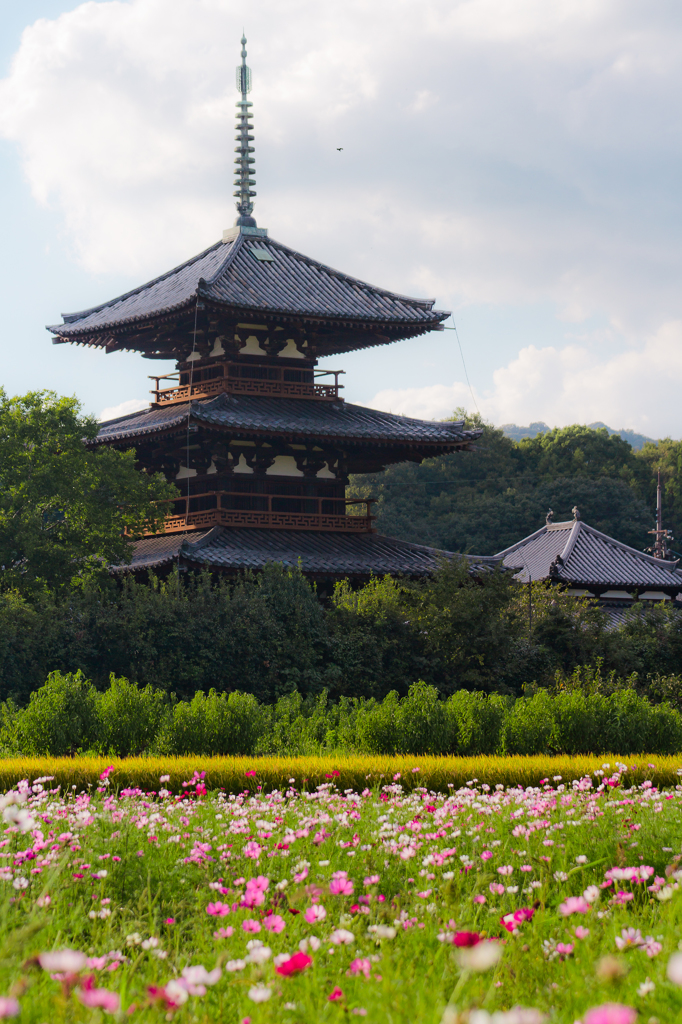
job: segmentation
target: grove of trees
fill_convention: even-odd
[[[669,439],[647,443],[637,452],[617,435],[579,425],[559,428],[517,442],[504,436],[502,431],[458,409],[452,419],[466,418],[467,425],[484,427],[475,451],[428,459],[421,464],[405,463],[389,467],[384,473],[360,475],[351,478],[350,496],[377,496],[378,529],[383,533],[409,541],[466,553],[495,554],[543,526],[548,508],[554,509],[555,521],[572,518],[571,508],[578,505],[582,518],[592,526],[642,551],[652,542],[647,532],[654,526],[657,471],[661,470],[665,526],[682,536],[682,442]]]

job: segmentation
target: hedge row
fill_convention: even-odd
[[[0,707],[0,750],[6,754],[57,755],[91,752],[120,756],[140,754],[183,755],[240,755],[271,754],[304,755],[354,753],[389,755],[489,755],[586,754],[617,750],[622,756],[647,751],[658,755],[682,752],[682,715],[665,702],[654,705],[628,687],[608,694],[572,689],[552,695],[542,689],[530,697],[518,698],[461,690],[442,701],[434,687],[414,683],[405,699],[392,692],[382,701],[357,698],[328,703],[325,694],[304,701],[296,691],[272,705],[259,704],[254,695],[235,692],[228,694],[198,692],[191,701],[172,702],[161,692],[112,677],[109,688],[100,693],[81,675],[52,674],[22,711],[8,701]]]
[[[419,786],[442,792],[471,785],[536,786],[547,780],[554,786],[592,775],[596,786],[603,775],[611,777],[624,763],[627,768],[622,777],[622,785],[629,786],[649,780],[658,788],[679,785],[682,771],[682,757],[658,757],[650,755],[624,761],[615,754],[597,757],[494,757],[401,757],[355,756],[286,758],[282,757],[151,757],[123,759],[82,756],[71,758],[12,758],[0,760],[0,790],[7,790],[23,779],[54,779],[46,785],[79,791],[98,786],[100,774],[111,766],[110,787],[116,791],[137,787],[145,792],[157,792],[161,788],[180,794],[196,773],[205,772],[204,783],[209,791],[222,789],[229,793],[286,790],[293,784],[299,790],[313,790],[321,784],[334,784],[339,790],[352,789],[357,792],[397,782],[407,791]],[[170,776],[169,781],[159,782],[164,776]]]

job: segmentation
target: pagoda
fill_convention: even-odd
[[[272,239],[253,217],[254,158],[250,71],[243,37],[240,65],[237,70],[236,222],[215,245],[161,276],[98,307],[63,316],[63,324],[50,327],[54,344],[75,343],[102,348],[107,353],[133,349],[149,359],[176,360],[176,373],[153,377],[150,408],[103,423],[95,443],[135,450],[141,471],[162,473],[179,487],[178,499],[170,503],[163,533],[137,538],[128,570],[142,572],[178,563],[227,571],[261,568],[268,561],[300,566],[309,576],[366,578],[371,574],[423,575],[434,569],[442,552],[376,534],[371,501],[347,500],[345,495],[349,474],[379,471],[390,464],[469,449],[482,431],[465,429],[464,422],[420,421],[350,404],[341,396],[340,371],[320,368],[318,360],[439,330],[449,313],[434,309],[434,300],[414,299],[370,285],[324,265]],[[497,562],[482,558],[481,566]]]

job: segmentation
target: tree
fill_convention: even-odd
[[[472,452],[459,452],[426,460],[422,464],[404,463],[389,467],[384,473],[351,477],[350,496],[377,496],[378,527],[387,535],[448,550],[493,555],[541,527],[550,506],[555,512],[555,521],[572,518],[571,508],[577,504],[586,523],[639,549],[646,547],[651,523],[651,470],[646,461],[618,436],[609,436],[606,430],[575,426],[552,431],[517,443],[500,431],[459,409],[452,419],[465,419],[466,427],[483,427],[483,433]]]
[[[160,526],[165,508],[153,503],[174,497],[178,491],[161,476],[147,476],[136,469],[134,451],[120,452],[104,446],[92,446],[99,428],[95,418],[82,415],[80,404],[75,398],[61,397],[48,390],[11,398],[0,388],[0,589],[30,594],[48,588],[64,587],[105,572],[108,564],[129,562],[130,536],[148,523]]]

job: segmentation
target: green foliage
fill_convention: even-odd
[[[104,752],[123,757],[139,754],[151,747],[160,730],[166,714],[167,703],[163,691],[153,689],[149,684],[143,688],[111,673],[108,688],[97,695],[98,744]]]
[[[47,587],[59,588],[95,575],[101,575],[107,564],[129,561],[129,542],[123,531],[138,531],[146,521],[157,522],[162,512],[152,502],[173,496],[177,491],[159,475],[151,477],[136,470],[134,451],[121,453],[105,446],[87,447],[97,434],[98,426],[94,418],[82,416],[77,399],[61,397],[45,390],[10,399],[0,388],[0,590],[33,593]]]
[[[556,521],[571,518],[571,508],[577,504],[585,522],[641,550],[649,543],[647,532],[652,526],[655,483],[656,458],[665,460],[664,476],[670,481],[670,500],[666,490],[666,512],[679,508],[678,518],[682,521],[682,449],[676,453],[673,442],[661,442],[635,453],[627,442],[605,430],[574,425],[515,442],[496,429],[459,409],[456,418],[464,417],[470,425],[485,428],[474,452],[457,453],[427,460],[420,465],[405,463],[389,467],[384,473],[353,476],[348,496],[378,495],[378,525],[382,532],[408,541],[427,544],[448,550],[480,554],[496,554],[542,526],[548,507],[554,509]]]
[[[633,680],[603,679],[599,668],[586,674],[584,687],[576,676],[552,693],[542,689],[522,698],[460,690],[443,701],[434,687],[420,681],[412,685],[404,698],[390,691],[382,701],[360,698],[330,704],[325,693],[304,698],[296,692],[280,697],[274,706],[261,705],[251,693],[197,692],[191,700],[167,703],[165,694],[111,677],[109,688],[99,695],[84,676],[53,673],[22,711],[10,700],[0,707],[0,747],[6,753],[59,756],[87,748],[119,756],[142,753],[213,756],[261,754],[314,755],[356,752],[381,755],[492,755],[585,754],[601,752],[671,754],[682,750],[682,714],[665,701],[655,705],[635,691]],[[598,692],[602,683],[612,691],[607,694]]]
[[[647,695],[650,680],[657,679],[654,697],[679,703],[675,685],[663,681],[682,672],[682,617],[669,607],[634,608],[620,629],[612,629],[603,610],[593,603],[577,600],[546,583],[533,584],[531,617],[527,587],[517,586],[506,573],[490,572],[474,580],[457,559],[445,562],[433,577],[420,582],[376,578],[357,590],[339,583],[326,608],[302,573],[270,563],[261,573],[215,582],[208,572],[179,578],[177,574],[143,585],[128,578],[119,588],[86,586],[66,595],[40,594],[30,601],[14,593],[0,594],[0,697],[23,705],[53,669],[69,674],[80,670],[102,691],[112,674],[190,700],[196,691],[252,692],[261,703],[275,705],[280,697],[298,692],[306,703],[326,691],[333,703],[358,697],[382,699],[392,690],[403,698],[416,679],[435,687],[441,697],[463,689],[519,695],[525,684],[553,685],[557,671],[569,676],[576,666],[597,665],[624,678],[637,673],[637,692]]]
[[[217,694],[212,688],[207,695],[200,691],[195,694],[191,702],[177,702],[172,710],[172,715],[168,717],[155,745],[159,752],[175,755],[190,754],[210,754],[223,755],[252,753],[262,729],[262,715],[257,701],[252,695],[237,692]]]
[[[97,694],[91,682],[79,671],[74,674],[51,673],[44,686],[31,695],[28,706],[19,716],[14,733],[19,750],[27,754],[50,754],[57,755],[74,754],[78,749],[91,747],[98,740]]]

